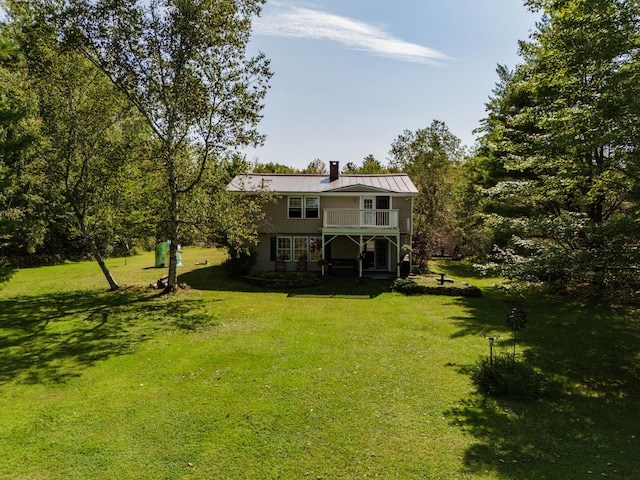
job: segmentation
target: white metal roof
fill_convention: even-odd
[[[227,187],[228,191],[242,192],[260,190],[281,193],[318,193],[361,192],[376,192],[397,193],[407,195],[417,195],[419,192],[407,174],[350,175],[341,173],[337,179],[331,182],[328,174],[247,174],[235,177]]]

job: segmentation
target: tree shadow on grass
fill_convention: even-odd
[[[449,259],[435,259],[430,262],[430,266],[437,266],[436,270],[446,270],[448,275],[467,278],[480,278],[482,277],[474,267],[469,263],[465,261],[460,261]]]
[[[192,330],[216,324],[217,318],[202,312],[202,301],[162,298],[147,290],[130,289],[111,293],[79,292],[32,296],[21,296],[0,300],[0,384],[13,381],[31,384],[42,383],[59,383],[80,375],[83,370],[101,360],[134,352],[138,345],[165,331],[174,330]]]
[[[300,288],[282,288],[264,287],[253,285],[242,278],[232,276],[220,266],[203,267],[183,274],[179,276],[179,283],[185,283],[190,287],[198,290],[213,291],[258,292],[269,292],[285,294],[290,297],[314,297],[368,299],[374,298],[385,292],[391,292],[391,281],[368,278],[344,277],[331,278],[327,281],[318,285]]]
[[[479,473],[489,469],[502,478],[549,478],[580,479],[593,475],[627,479],[635,478],[640,460],[640,416],[640,326],[635,309],[608,305],[597,301],[581,303],[535,295],[515,298],[495,292],[479,301],[457,298],[468,314],[458,319],[459,330],[454,336],[477,336],[478,342],[489,343],[480,334],[497,334],[501,337],[494,347],[494,353],[513,353],[513,334],[505,322],[506,309],[513,300],[524,306],[528,320],[527,326],[518,333],[517,353],[520,358],[560,385],[560,392],[548,399],[529,403],[484,399],[478,396],[460,401],[461,405],[447,412],[453,424],[473,435],[477,442],[466,451],[463,460],[469,471]]]

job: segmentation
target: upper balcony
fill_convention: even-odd
[[[366,209],[334,209],[331,208],[323,210],[323,228],[334,230],[376,230],[397,231],[399,228],[399,210],[392,210],[386,209],[382,210]]]

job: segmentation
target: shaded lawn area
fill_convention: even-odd
[[[560,301],[539,296],[511,297],[491,287],[496,280],[477,278],[465,263],[441,261],[436,267],[458,281],[467,281],[483,289],[483,299],[399,295],[390,291],[391,281],[339,279],[306,290],[268,291],[228,277],[218,265],[223,255],[213,250],[184,249],[180,280],[191,287],[169,298],[144,287],[163,273],[145,268],[154,261],[150,254],[108,261],[129,288],[109,294],[93,264],[87,263],[20,271],[0,291],[0,466],[0,478],[58,479],[67,478],[239,478],[372,478],[435,479],[587,478],[591,475],[630,479],[637,477],[640,393],[640,329],[635,308]],[[474,394],[466,370],[489,349],[483,334],[499,334],[496,351],[512,352],[511,334],[504,321],[504,310],[516,300],[526,309],[529,322],[518,338],[517,354],[562,385],[561,392],[550,400],[528,403],[489,400]],[[207,258],[209,266],[196,266]]]

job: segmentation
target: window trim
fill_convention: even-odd
[[[320,217],[320,197],[318,196],[305,196],[304,199],[304,218],[313,219],[319,219]],[[316,200],[316,204],[315,208],[310,208],[306,205],[308,200]],[[308,214],[309,210],[313,210],[316,212],[316,216],[309,216]]]
[[[302,195],[293,195],[287,197],[287,218],[292,220],[303,219],[310,219],[315,220],[320,219],[320,195],[310,195],[306,196]],[[317,208],[307,208],[307,199],[313,199],[317,200]],[[300,216],[291,216],[292,208],[300,209]],[[300,206],[292,207],[291,202],[295,199],[300,199]],[[317,216],[308,216],[308,210],[317,211]]]
[[[287,199],[287,219],[300,219],[304,218],[304,196],[288,196]],[[291,216],[292,208],[299,209],[301,215],[297,216]],[[291,207],[292,200],[296,200],[299,199],[300,203],[299,207]]]
[[[288,241],[288,250],[287,258],[284,258],[284,261],[291,261],[292,249],[292,236],[277,236],[276,239],[276,260],[280,259],[284,255],[280,252],[285,252],[287,249],[281,246],[281,239]]]
[[[302,249],[298,248],[297,249],[296,240],[304,240],[304,252],[308,261],[309,257],[309,236],[301,236],[297,235],[292,237],[292,241],[291,243],[292,247],[292,251],[291,260],[297,262],[302,255],[298,255],[298,253],[302,253]]]
[[[276,252],[275,261],[281,257],[283,250],[281,247],[281,239],[286,239],[285,243],[289,243],[288,253],[287,258],[283,261],[290,262],[296,262],[300,259],[295,257],[296,252],[295,243],[296,239],[305,239],[305,249],[307,261],[316,261],[322,258],[322,249],[312,252],[308,249],[312,241],[318,241],[321,246],[322,242],[322,237],[311,236],[307,235],[279,235],[275,237]],[[302,252],[299,248],[297,251]]]

